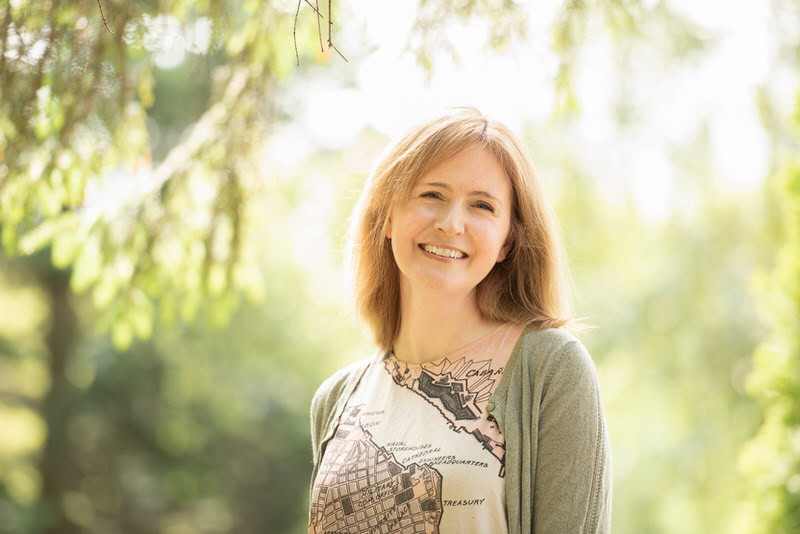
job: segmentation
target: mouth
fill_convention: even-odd
[[[465,259],[469,257],[466,253],[458,249],[451,248],[448,250],[454,250],[461,253],[463,255],[460,257],[454,257],[446,255],[441,255],[431,252],[425,251],[425,246],[436,246],[425,243],[421,243],[423,244],[418,244],[418,248],[422,251],[427,255],[437,258],[445,260],[461,260]],[[438,248],[443,248],[442,246]]]

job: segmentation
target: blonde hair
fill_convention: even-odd
[[[348,272],[356,315],[364,321],[371,331],[379,348],[386,350],[392,347],[400,328],[400,287],[399,272],[386,231],[387,220],[394,201],[407,198],[421,176],[439,163],[474,144],[485,146],[495,155],[510,182],[512,191],[512,208],[509,238],[511,246],[504,260],[497,263],[475,289],[478,309],[488,319],[534,326],[538,329],[551,328],[579,328],[572,312],[570,294],[571,280],[557,221],[548,202],[523,143],[502,123],[486,117],[474,107],[456,107],[413,127],[382,156],[368,178],[352,214],[347,239]]]

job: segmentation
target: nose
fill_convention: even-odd
[[[448,207],[444,208],[439,214],[435,223],[435,229],[443,232],[449,236],[464,234],[464,219],[461,208],[458,203],[453,203]]]

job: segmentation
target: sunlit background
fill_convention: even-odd
[[[800,61],[800,5],[796,1],[748,2],[652,0],[601,3],[488,0],[334,2],[330,48],[327,3],[320,4],[321,27],[309,2],[301,2],[294,46],[295,2],[168,0],[155,5],[101,0],[105,24],[97,1],[13,0],[0,6],[0,400],[0,533],[95,533],[306,532],[311,464],[308,405],[317,386],[337,368],[373,353],[370,335],[353,319],[341,262],[348,217],[367,175],[384,148],[413,123],[450,105],[471,104],[507,124],[524,139],[560,221],[570,259],[577,313],[595,328],[580,336],[597,367],[611,440],[614,466],[613,533],[800,533],[800,190],[798,68]]]

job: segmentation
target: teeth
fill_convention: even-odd
[[[458,251],[453,250],[434,246],[430,245],[425,245],[424,250],[430,253],[445,257],[449,257],[457,259],[464,257],[464,254]]]

